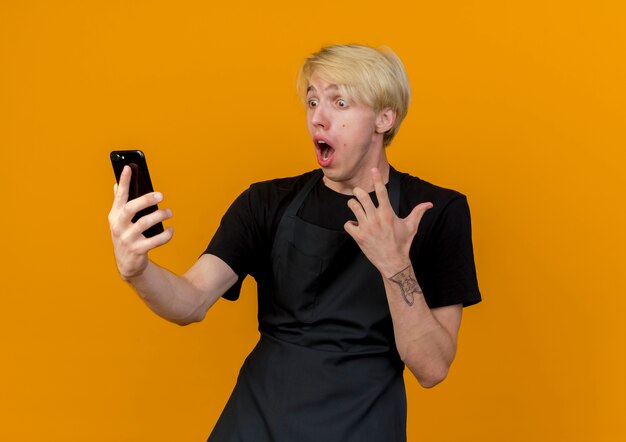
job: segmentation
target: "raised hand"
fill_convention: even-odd
[[[416,206],[406,218],[399,218],[395,213],[389,200],[388,194],[380,173],[377,168],[372,168],[372,175],[375,191],[378,201],[378,207],[375,206],[368,193],[358,187],[353,190],[354,198],[349,200],[348,205],[356,217],[357,221],[349,221],[343,226],[357,243],[366,256],[385,278],[389,278],[411,265],[409,254],[410,247],[424,213],[433,206],[431,202],[422,203]]]

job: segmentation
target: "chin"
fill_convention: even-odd
[[[322,168],[323,173],[326,178],[337,182],[341,181],[341,175],[337,172],[339,171],[334,170],[331,168]]]

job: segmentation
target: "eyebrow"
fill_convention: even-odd
[[[339,89],[338,85],[334,84],[332,84],[328,86],[323,90],[327,91],[332,89],[333,90],[339,90]],[[315,87],[311,85],[309,85],[307,89],[307,93],[312,92],[312,91],[315,92],[317,91]]]

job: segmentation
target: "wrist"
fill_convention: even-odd
[[[133,286],[139,286],[146,280],[149,264],[150,266],[150,261],[147,261],[143,266],[132,272],[122,273],[120,270],[120,275],[122,279]]]
[[[390,261],[386,262],[379,270],[384,278],[391,279],[396,275],[412,267],[411,260],[407,258],[405,259]]]

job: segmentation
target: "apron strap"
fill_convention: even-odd
[[[304,201],[307,196],[320,179],[323,177],[323,173],[321,169],[316,169],[313,173],[309,180],[305,184],[303,188],[297,194],[287,208],[283,217],[295,216],[298,210]]]
[[[399,212],[400,198],[400,175],[394,168],[390,166],[389,185],[389,199],[392,207],[397,216],[400,216]]]

